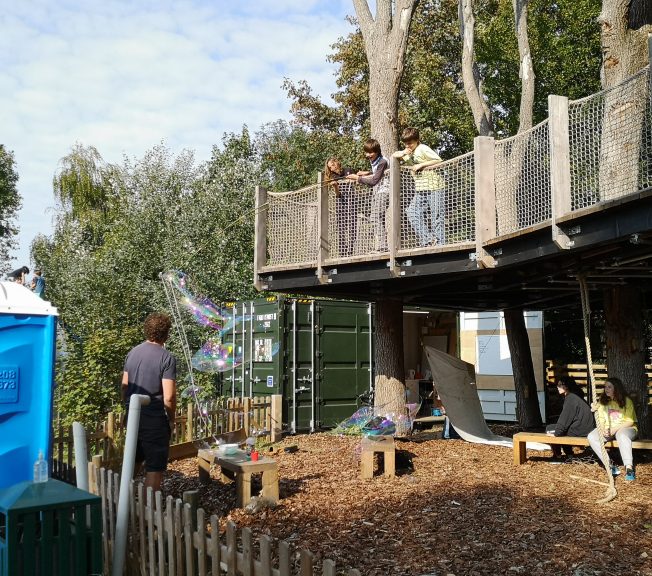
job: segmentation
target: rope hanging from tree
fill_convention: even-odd
[[[583,316],[584,336],[587,359],[587,366],[590,385],[592,402],[595,402],[597,398],[597,393],[594,374],[589,334],[590,332],[590,306],[588,286],[585,275],[578,275],[580,290]],[[606,503],[614,499],[617,495],[614,479],[611,473],[611,467],[607,466],[605,470],[609,481],[609,485],[603,498],[599,499],[597,503]],[[609,456],[604,441],[605,435],[605,431],[600,420],[597,416],[597,411],[594,416],[601,440],[601,449],[602,461],[606,462],[610,462]]]

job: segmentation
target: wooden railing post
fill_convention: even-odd
[[[396,261],[397,252],[400,248],[401,216],[401,172],[399,159],[390,156],[390,168],[389,172],[390,184],[389,215],[389,224],[388,243],[390,256],[389,265],[390,271],[392,275],[396,276],[400,275],[400,267]]]
[[[257,290],[265,290],[266,286],[260,276],[261,271],[267,262],[267,219],[268,209],[267,205],[268,201],[267,191],[263,188],[257,185],[255,195],[255,238],[254,261],[254,285]]]
[[[550,174],[551,198],[552,239],[559,248],[568,249],[572,247],[573,243],[559,227],[557,223],[564,215],[570,214],[572,207],[571,199],[569,127],[568,98],[554,95],[548,95],[549,117]]]
[[[328,208],[329,196],[329,187],[323,184],[323,176],[320,171],[318,174],[318,192],[317,229],[317,267],[316,274],[320,283],[328,283],[328,277],[323,268],[325,260],[329,257],[330,253],[329,224],[329,212]]]
[[[487,253],[484,246],[487,241],[496,237],[496,209],[495,186],[495,149],[494,137],[479,136],[474,139],[475,206],[476,250],[476,262],[478,267],[489,268],[496,266],[492,256]]]
[[[115,413],[111,411],[107,414],[106,429],[106,443],[104,451],[105,457],[108,459],[112,458],[115,451],[115,445],[114,447],[115,437],[115,428],[116,424]]]
[[[242,405],[243,413],[243,426],[247,435],[251,435],[252,421],[251,415],[252,405],[252,399],[248,397],[244,397]]]
[[[194,411],[194,405],[191,401],[187,406],[186,413],[187,420],[186,425],[186,436],[185,441],[192,441],[194,433],[194,417],[193,419]]]
[[[271,415],[270,442],[275,442],[280,441],[282,437],[282,411],[283,397],[279,394],[275,394],[271,396],[271,405],[270,409]]]

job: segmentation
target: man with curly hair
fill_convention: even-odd
[[[165,314],[156,312],[149,315],[144,322],[145,341],[135,347],[128,353],[125,361],[122,382],[122,395],[128,409],[129,400],[133,394],[142,394],[150,397],[150,404],[141,408],[136,461],[145,463],[146,478],[145,487],[152,487],[154,491],[160,491],[164,473],[167,467],[170,438],[175,416],[176,404],[176,358],[163,347],[169,336],[171,318]]]

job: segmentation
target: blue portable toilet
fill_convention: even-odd
[[[51,453],[52,407],[52,395],[54,384],[54,371],[57,313],[56,308],[33,293],[27,288],[15,282],[0,282],[0,489],[22,481],[33,479],[33,466],[41,450],[48,461]]]

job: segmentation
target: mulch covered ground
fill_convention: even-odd
[[[250,526],[256,535],[264,534],[311,550],[319,560],[327,557],[336,561],[339,573],[353,566],[364,575],[418,575],[457,576],[518,574],[531,575],[652,575],[652,455],[637,450],[637,479],[633,483],[617,477],[618,498],[607,504],[595,503],[604,494],[606,479],[602,466],[577,457],[573,463],[554,465],[542,457],[551,457],[551,452],[527,452],[538,457],[517,468],[512,463],[512,449],[471,444],[460,440],[440,440],[435,430],[415,433],[410,441],[399,441],[396,447],[410,455],[414,469],[401,471],[391,480],[378,475],[370,480],[359,479],[359,439],[324,433],[289,437],[274,446],[272,455],[279,462],[281,503],[274,509],[265,509],[252,513],[235,508],[235,485],[213,480],[208,487],[198,483],[196,458],[172,462],[165,485],[166,493],[179,498],[184,490],[198,489],[203,510],[235,521],[239,527]],[[285,452],[288,446],[298,446],[297,452]]]

